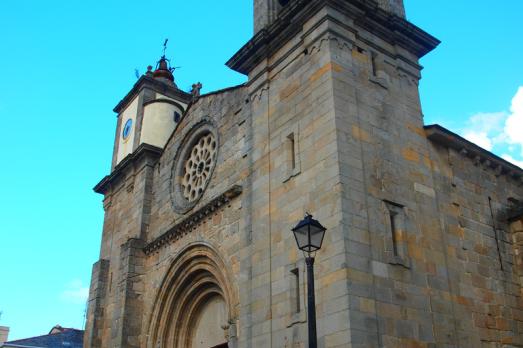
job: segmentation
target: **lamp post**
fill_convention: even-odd
[[[296,240],[299,249],[304,252],[307,269],[307,283],[308,317],[308,328],[309,348],[317,348],[316,322],[315,303],[314,280],[314,270],[313,272],[314,258],[313,253],[314,253],[321,248],[326,228],[321,225],[317,220],[313,219],[312,215],[307,213],[303,220],[300,221],[292,230]]]

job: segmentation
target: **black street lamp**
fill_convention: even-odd
[[[308,326],[309,348],[317,348],[316,320],[314,284],[314,276],[313,271],[314,257],[312,254],[321,248],[326,228],[321,225],[319,221],[313,219],[311,214],[307,214],[303,220],[302,220],[292,229],[299,249],[304,252],[307,269],[307,287],[308,309]]]

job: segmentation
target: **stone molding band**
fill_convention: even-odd
[[[229,202],[234,198],[240,195],[243,189],[241,185],[235,185],[197,210],[182,221],[169,228],[169,230],[145,246],[143,250],[146,255],[148,255],[171,243],[179,239],[186,234],[201,221],[210,215],[221,207]]]
[[[169,104],[175,106],[181,110],[182,112],[184,109],[184,107],[179,103],[173,100],[164,98],[157,98],[159,99],[155,99],[144,102],[143,105],[144,107],[152,104],[159,103],[164,103]]]
[[[151,158],[155,160],[159,158],[163,154],[163,149],[155,146],[143,143],[138,146],[138,147],[134,152],[130,154],[125,157],[120,162],[109,175],[106,176],[93,188],[94,192],[105,195],[109,190],[113,184],[123,177],[128,168],[130,168],[137,163],[139,159],[146,158]]]

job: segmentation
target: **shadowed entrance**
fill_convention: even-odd
[[[177,348],[213,348],[234,347],[235,333],[231,334],[231,326],[234,332],[235,314],[236,294],[231,287],[232,283],[226,273],[227,267],[214,249],[206,245],[193,245],[180,253],[168,271],[158,293],[150,323],[149,337],[147,347],[152,348],[172,347]]]

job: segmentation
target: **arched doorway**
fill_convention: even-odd
[[[227,347],[226,337],[224,337],[224,330],[222,327],[224,323],[227,323],[226,312],[226,305],[224,300],[219,295],[215,295],[206,300],[196,314],[196,319],[194,323],[191,342],[192,348]]]
[[[230,276],[227,272],[228,268],[214,248],[207,245],[199,244],[185,248],[173,262],[166,275],[158,292],[151,317],[147,348],[235,348],[235,336],[234,331],[236,319],[237,295]]]

